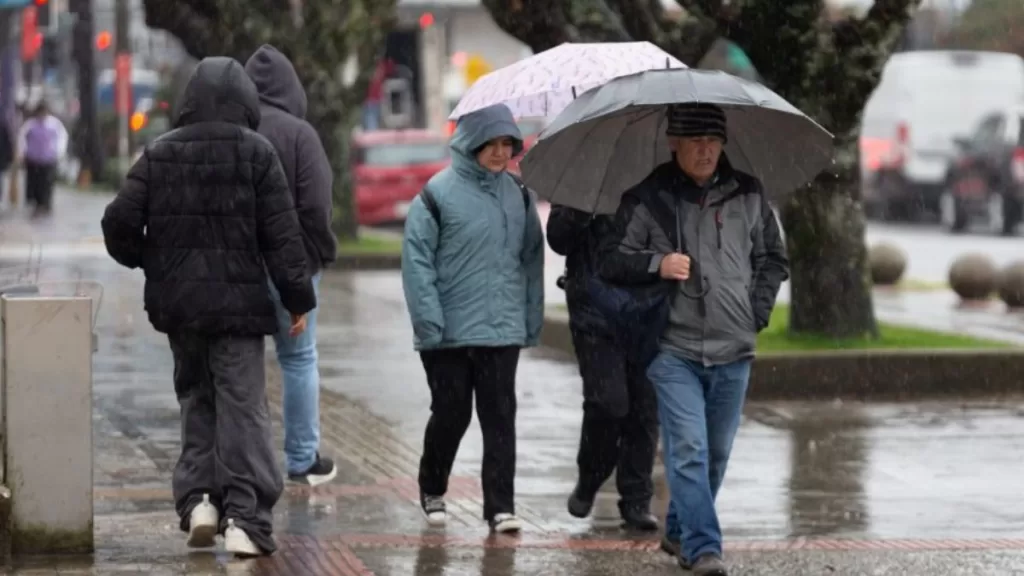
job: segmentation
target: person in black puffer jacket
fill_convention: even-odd
[[[566,292],[572,339],[583,383],[584,412],[577,463],[579,471],[578,481],[568,501],[568,511],[574,516],[582,518],[589,515],[600,487],[615,471],[617,487],[620,495],[619,510],[625,525],[636,530],[652,531],[658,528],[657,518],[650,513],[650,502],[653,496],[652,476],[658,435],[656,394],[643,369],[627,351],[627,334],[622,333],[614,319],[605,316],[589,288],[597,274],[599,245],[615,232],[611,216],[594,215],[564,206],[552,205],[547,224],[547,241],[555,252],[566,256],[566,274],[560,282]]]
[[[273,553],[272,510],[284,487],[276,461],[265,392],[264,338],[279,328],[266,279],[269,274],[293,320],[290,332],[297,335],[305,329],[305,314],[317,305],[309,275],[301,228],[283,169],[272,145],[255,131],[261,122],[257,90],[238,62],[221,56],[201,60],[188,83],[176,128],[149,144],[129,171],[119,193],[107,208],[101,222],[108,253],[121,265],[146,272],[145,307],[154,329],[168,334],[175,363],[174,384],[181,408],[183,449],[171,480],[177,510],[190,547],[213,547],[215,534],[224,532],[226,550],[245,557]]]

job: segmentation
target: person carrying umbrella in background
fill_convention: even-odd
[[[522,528],[514,509],[514,482],[516,459],[516,407],[515,380],[521,348],[538,345],[544,315],[544,239],[535,201],[524,185],[506,171],[510,160],[522,150],[522,136],[507,105],[496,104],[460,117],[451,143],[452,165],[435,175],[412,203],[406,220],[402,256],[402,275],[404,294],[431,394],[431,416],[427,424],[419,473],[421,508],[429,524],[442,525],[446,520],[445,493],[459,446],[472,418],[474,395],[483,439],[482,489],[484,517],[494,532],[515,532]]]
[[[765,86],[718,71],[674,69],[651,70],[615,79],[580,96],[555,119],[521,163],[524,180],[542,199],[590,212],[615,214],[615,233],[599,248],[599,272],[610,287],[595,292],[605,308],[625,311],[615,316],[643,329],[628,343],[656,389],[666,472],[671,501],[662,548],[678,554],[680,564],[698,576],[725,576],[727,572],[722,556],[722,534],[714,507],[740,421],[758,332],[768,324],[781,283],[788,278],[788,263],[780,227],[767,199],[769,191],[780,195],[808,182],[833,159],[832,135]]]
[[[566,272],[559,284],[565,289],[574,349],[583,383],[584,411],[577,462],[579,478],[567,504],[569,513],[579,519],[589,516],[599,489],[614,471],[620,496],[619,511],[626,527],[647,531],[658,530],[658,519],[649,511],[653,493],[652,475],[658,436],[657,406],[654,390],[644,372],[622,344],[623,333],[613,319],[609,319],[591,291],[598,267],[598,248],[605,239],[614,233],[613,219],[607,215],[596,215],[565,206],[554,205],[551,209],[547,224],[547,240],[553,251],[566,257]]]

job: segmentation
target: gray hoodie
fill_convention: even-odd
[[[315,273],[337,258],[337,241],[331,229],[332,219],[332,170],[323,146],[315,130],[305,119],[307,108],[307,96],[295,70],[288,58],[272,46],[264,44],[247,61],[245,69],[259,91],[262,118],[258,131],[274,145],[284,168],[303,230],[310,273]]]

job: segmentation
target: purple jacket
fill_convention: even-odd
[[[41,119],[33,117],[26,120],[22,127],[19,143],[19,147],[25,160],[41,164],[56,164],[65,154],[68,142],[68,135],[62,123],[54,116],[50,115]]]

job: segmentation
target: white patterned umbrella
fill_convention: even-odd
[[[683,63],[649,42],[624,42],[620,43],[565,43],[490,73],[478,79],[461,99],[449,117],[454,120],[471,112],[496,104],[506,104],[516,118],[550,118],[561,112],[578,95],[618,77],[656,68],[687,68]]]

